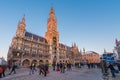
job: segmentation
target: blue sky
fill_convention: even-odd
[[[7,56],[8,50],[12,39],[15,35],[18,23],[22,18],[25,13],[26,25],[27,32],[28,31],[44,37],[45,35],[46,30],[47,26],[47,19],[48,19],[51,6],[53,6],[55,11],[55,13],[58,23],[58,30],[60,35],[59,37],[59,41],[69,46],[70,46],[75,42],[79,48],[80,49],[81,49],[85,48],[87,52],[88,51],[92,50],[102,54],[105,48],[108,52],[112,52],[115,45],[115,38],[116,38],[120,39],[120,0],[0,0],[0,57],[2,56],[6,58]]]

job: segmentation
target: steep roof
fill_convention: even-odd
[[[71,50],[72,48],[73,47],[66,46],[67,48],[67,50]]]
[[[87,54],[92,54],[90,53],[99,54],[93,51],[88,51],[84,53]]]
[[[60,43],[59,42],[59,47],[64,48],[66,47],[64,44]]]
[[[66,44],[59,43],[59,47],[64,48],[68,49],[66,50],[71,50],[73,48],[69,46],[64,45]]]
[[[47,44],[47,40],[43,37],[37,35],[26,31],[25,36],[26,37],[32,38],[33,36],[33,40],[37,40],[35,41],[40,40],[42,42],[46,42]]]

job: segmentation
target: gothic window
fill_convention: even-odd
[[[19,57],[20,53],[17,53],[17,57]]]
[[[34,53],[32,53],[32,57],[36,57],[36,54]]]
[[[23,53],[23,56],[28,56],[27,53]]]
[[[42,54],[39,54],[39,57],[42,57]]]

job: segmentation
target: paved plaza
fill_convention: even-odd
[[[55,72],[57,71],[52,71],[52,68],[50,68],[50,72],[45,78],[43,75],[39,75],[37,71],[33,74],[30,75],[29,73],[29,69],[28,68],[24,68],[18,69],[15,71],[18,73],[14,74],[8,75],[8,71],[6,74],[6,77],[5,77],[1,79],[0,80],[106,80],[104,79],[103,79],[101,71],[101,69],[94,68],[92,69],[88,69],[85,67],[83,67],[79,69],[77,68],[73,68],[72,71],[66,71],[65,73]],[[107,80],[120,80],[120,75],[116,75],[118,76],[115,78],[111,78],[111,75],[109,75],[109,79]]]

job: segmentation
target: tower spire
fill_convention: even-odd
[[[52,44],[51,40],[52,40],[54,36],[55,39],[55,36],[57,40],[57,44],[58,46],[59,36],[59,32],[57,30],[57,20],[56,20],[54,11],[53,7],[51,7],[48,20],[47,23],[47,30],[45,36],[47,40],[49,43],[50,44],[51,43]]]
[[[48,44],[50,44],[51,49],[55,52],[51,52],[52,55],[53,53],[53,63],[56,63],[59,59],[59,54],[58,50],[59,42],[59,34],[57,30],[57,20],[56,20],[54,11],[53,7],[51,7],[48,20],[47,23],[47,31],[45,35],[46,41],[47,39]]]
[[[18,24],[17,31],[16,32],[16,36],[23,37],[25,35],[26,29],[25,18],[25,14],[22,19]]]
[[[55,19],[55,15],[53,7],[51,7],[50,14],[49,13],[50,18]]]
[[[24,13],[21,23],[24,23],[25,25],[25,15]]]
[[[57,31],[57,20],[56,20],[54,11],[53,7],[51,7],[48,20],[47,25],[47,31],[51,31],[52,32]]]

